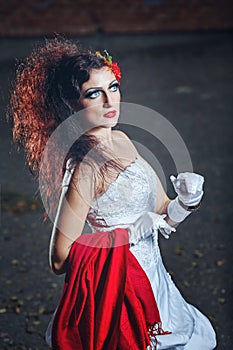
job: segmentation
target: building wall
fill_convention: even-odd
[[[88,0],[27,0],[23,1],[13,0],[6,1],[0,0],[0,35],[7,36],[35,35],[60,33],[69,34],[93,34],[97,32],[116,33],[172,32],[177,31],[218,30],[225,30],[233,28],[233,0],[161,0]]]

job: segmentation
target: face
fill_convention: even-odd
[[[99,69],[92,69],[90,72],[90,76],[89,80],[82,85],[80,101],[82,107],[85,108],[85,130],[98,130],[102,129],[111,128],[117,124],[119,116],[120,104],[120,97],[119,84],[111,70],[105,66]]]

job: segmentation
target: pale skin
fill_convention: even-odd
[[[117,124],[120,111],[120,97],[119,85],[113,73],[105,66],[99,69],[91,69],[89,80],[82,85],[81,96],[79,102],[82,107],[86,109],[85,121],[89,131],[87,133],[93,135],[110,151],[114,158],[120,159],[121,164],[124,168],[133,163],[139,155],[135,147],[126,134],[121,131],[111,129]],[[57,274],[65,273],[68,255],[72,244],[82,233],[88,213],[90,208],[90,204],[93,199],[93,170],[84,165],[83,168],[75,169],[72,179],[65,196],[61,199],[51,237],[49,255],[51,268]],[[157,178],[158,185],[155,212],[159,214],[167,214],[167,207],[170,201],[163,188],[159,178]],[[111,182],[119,175],[117,173],[110,176],[108,183],[104,184],[105,191]],[[115,115],[109,119],[105,114],[114,111]],[[170,225],[177,225],[167,217],[167,220]],[[82,190],[77,192],[77,187]],[[82,187],[82,180],[85,185]],[[76,181],[79,177],[79,183]]]

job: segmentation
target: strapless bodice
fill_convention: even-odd
[[[127,227],[129,224],[134,222],[139,216],[148,211],[155,211],[157,180],[156,175],[152,167],[142,158],[138,156],[134,162],[130,164],[127,168],[120,172],[117,178],[110,185],[104,194],[100,196],[97,200],[92,203],[87,217],[87,221],[92,231],[106,231],[118,227]]]

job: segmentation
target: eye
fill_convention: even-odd
[[[115,83],[109,87],[110,91],[114,92],[118,90],[120,85],[118,84],[120,83],[115,82],[117,83]]]
[[[98,90],[93,90],[95,91],[91,91],[86,94],[85,97],[90,99],[94,99],[98,97],[100,93],[100,91]]]

